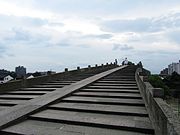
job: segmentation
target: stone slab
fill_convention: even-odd
[[[7,105],[14,105],[23,103],[27,101],[29,100],[23,100],[25,99],[19,100],[12,99],[14,100],[10,99],[0,99],[0,105],[4,105],[2,104]]]
[[[135,84],[128,84],[124,83],[122,84],[108,83],[94,83],[91,85],[96,86],[138,86]]]
[[[92,113],[76,112],[68,111],[50,110],[46,110],[41,112],[30,116],[30,118],[36,119],[38,120],[40,119],[48,121],[60,122],[69,123],[81,125],[88,125],[102,127],[110,127],[118,129],[126,129],[129,131],[137,131],[147,133],[153,133],[153,129],[149,120],[148,119],[150,118],[145,119],[144,117],[130,116],[125,117],[125,116],[114,115],[104,114],[96,114]]]
[[[126,99],[112,98],[108,98],[92,97],[84,97],[76,96],[73,96],[65,98],[61,101],[63,101],[67,102],[67,101],[71,102],[75,102],[77,101],[86,103],[86,102],[90,103],[103,104],[111,104],[109,105],[113,104],[111,105],[115,104],[119,105],[123,104],[128,105],[143,106],[144,106],[144,103],[142,99]]]
[[[0,99],[32,99],[38,97],[37,95],[13,95],[3,94],[5,95],[0,95]]]
[[[70,85],[72,83],[59,82],[50,82],[48,83],[42,83],[45,85],[65,85],[63,86],[67,85]]]
[[[61,88],[65,86],[66,85],[35,85],[32,87],[39,88]]]
[[[121,69],[127,67],[125,66],[121,66],[123,67],[118,67],[101,73],[83,80],[66,86],[62,88],[60,88],[41,96],[39,96],[36,98],[28,101],[23,104],[17,105],[8,109],[6,109],[2,111],[0,111],[0,129],[6,128],[6,127],[20,119],[27,117],[27,115],[28,115],[35,112],[40,110],[51,103],[56,102],[54,101],[60,100],[64,97],[73,92],[79,89],[104,77],[108,75]]]
[[[25,91],[53,91],[57,89],[55,88],[22,88],[18,90]]]
[[[95,92],[112,92],[119,93],[117,92],[122,93],[140,93],[139,90],[135,90],[123,89],[97,89],[83,88],[85,89],[81,89],[78,91],[82,91]]]
[[[122,130],[111,129],[95,127],[87,126],[83,126],[67,124],[50,122],[45,121],[31,120],[27,120],[23,122],[22,122],[10,127],[3,130],[4,133],[15,133],[29,135],[68,135],[153,135],[151,134],[147,134],[135,132],[128,131]]]
[[[116,93],[102,92],[75,92],[77,93],[73,93],[73,95],[80,96],[93,96],[97,97],[95,96],[100,97],[107,97],[120,98],[124,98],[122,97],[127,98],[142,98],[140,94],[134,93]]]
[[[120,84],[125,84],[123,83],[128,84],[136,84],[136,81],[110,81],[112,80],[106,81],[100,80],[96,82],[99,83],[109,83],[113,84],[111,83]]]
[[[104,88],[111,89],[138,89],[138,87],[136,86],[102,86],[104,85],[100,86],[95,86],[91,85],[93,86],[88,86],[88,88],[102,88],[106,89]]]
[[[42,95],[48,93],[48,91],[20,91],[16,90],[18,91],[13,91],[7,92],[7,94],[16,95]]]
[[[101,80],[106,81],[135,81],[135,79],[125,78],[127,79],[123,78],[112,78],[114,79],[110,78],[104,78]]]
[[[62,102],[61,104],[61,102],[50,106],[48,107],[58,109],[72,110],[90,112],[104,113],[113,114],[125,115],[129,116],[127,115],[142,116],[147,117],[148,115],[146,110],[145,107],[133,106],[117,105],[106,105],[91,103],[93,104],[81,103],[66,103]]]

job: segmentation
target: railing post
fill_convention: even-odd
[[[65,68],[65,72],[68,72],[68,68]]]
[[[78,65],[77,70],[80,70],[80,67]]]

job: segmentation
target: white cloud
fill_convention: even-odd
[[[93,0],[89,1],[79,0],[37,0],[30,0],[26,1],[22,0],[0,0],[0,57],[3,68],[14,69],[15,66],[20,65],[28,66],[26,67],[31,71],[36,70],[49,70],[50,68],[56,70],[65,66],[76,67],[79,62],[83,67],[85,63],[91,64],[100,63],[105,63],[109,61],[113,61],[115,58],[120,59],[127,57],[134,62],[144,61],[146,66],[151,68],[154,72],[156,72],[164,65],[168,63],[164,61],[164,56],[169,57],[169,62],[180,56],[176,53],[180,51],[180,41],[178,36],[180,27],[180,12],[178,8],[179,1],[175,0],[170,1],[166,0],[157,0],[147,1],[137,0],[136,3],[131,0]],[[158,67],[158,61],[161,61],[157,70],[152,67],[152,62]],[[173,52],[176,56],[172,56]]]

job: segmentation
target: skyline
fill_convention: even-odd
[[[66,67],[72,69],[78,66],[83,67],[90,65],[100,64],[114,61],[114,59],[118,59],[120,63],[126,57],[131,61],[137,63],[142,60],[143,65],[153,73],[158,73],[163,69],[173,62],[179,61],[180,57],[180,40],[179,36],[180,32],[180,1],[176,0],[169,1],[169,0],[150,1],[146,0],[137,0],[136,3],[131,0],[93,0],[89,1],[77,0],[51,0],[30,0],[26,1],[22,0],[0,0],[0,63],[1,61],[0,69],[14,70],[15,67],[21,65],[25,66],[29,72],[53,70],[54,71],[61,71]]]

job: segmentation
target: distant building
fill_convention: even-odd
[[[180,59],[178,63],[173,63],[169,65],[168,66],[168,75],[170,75],[174,72],[178,73],[179,75],[180,73]]]
[[[4,77],[4,83],[8,82],[14,79],[12,76],[8,75],[9,76]]]
[[[0,69],[0,75],[7,75],[11,72],[10,71],[4,70],[5,69]]]
[[[35,77],[32,75],[28,76],[27,79],[30,79]]]
[[[165,76],[169,75],[168,74],[168,68],[163,69],[160,73],[160,75]]]
[[[22,66],[19,66],[15,68],[15,73],[16,71],[17,78],[24,78],[26,75],[26,68]]]
[[[0,83],[6,83],[14,79],[12,76],[8,75],[7,76],[5,75],[6,76],[1,75],[0,78]]]

